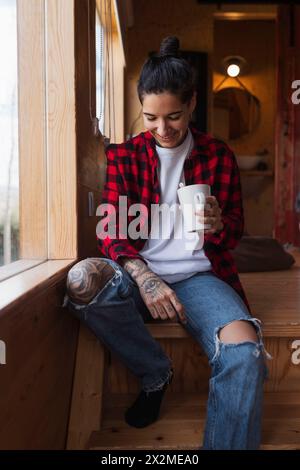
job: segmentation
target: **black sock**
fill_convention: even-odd
[[[159,415],[160,408],[163,397],[169,383],[171,383],[173,376],[173,370],[171,370],[171,374],[169,380],[166,382],[161,390],[146,392],[142,390],[136,400],[130,408],[126,411],[125,416],[125,420],[129,425],[134,427],[141,428],[145,427],[156,421]]]

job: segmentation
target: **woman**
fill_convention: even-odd
[[[228,250],[234,248],[243,232],[243,213],[238,168],[233,154],[226,144],[196,130],[188,123],[196,104],[195,82],[191,68],[178,54],[179,42],[176,37],[168,37],[162,42],[159,54],[148,59],[143,66],[138,84],[138,93],[142,108],[146,131],[121,144],[110,145],[107,150],[107,178],[102,202],[119,211],[119,196],[127,196],[128,207],[138,203],[150,211],[151,204],[172,204],[177,202],[177,190],[180,182],[190,185],[203,182],[211,186],[212,195],[206,200],[209,204],[203,214],[197,213],[201,221],[210,225],[210,230],[205,230],[203,247],[187,250],[182,240],[173,238],[177,214],[167,239],[137,238],[119,231],[121,217],[116,225],[116,236],[99,237],[99,248],[106,258],[90,258],[77,264],[69,273],[66,303],[123,362],[142,381],[142,389],[133,405],[126,411],[125,418],[129,426],[144,427],[158,419],[162,397],[174,373],[171,361],[145,327],[144,320],[160,320],[179,321],[200,344],[208,356],[212,370],[207,408],[207,419],[203,445],[203,449],[258,449],[260,441],[263,384],[266,371],[263,346],[259,322],[251,317],[233,260]],[[151,233],[151,221],[147,233]]]

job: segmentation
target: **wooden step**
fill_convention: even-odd
[[[288,270],[267,272],[260,272],[239,274],[251,307],[252,315],[258,318],[262,321],[263,331],[265,337],[300,337],[300,251],[295,249],[292,253],[296,260],[295,265]],[[186,330],[178,323],[163,321],[154,321],[156,322],[147,324],[148,329],[155,338],[181,338],[188,337]]]
[[[258,317],[262,322],[264,336],[281,337],[293,337],[300,336],[300,251],[298,249],[291,252],[297,262],[290,269],[281,271],[247,273],[241,274],[240,278],[250,304],[253,316]]]
[[[87,448],[101,450],[149,450],[197,450],[201,447],[206,411],[206,396],[197,394],[175,394],[168,391],[162,406],[159,420],[146,428],[138,429],[128,426],[125,422],[123,417],[125,409],[134,401],[136,395],[112,395],[109,400],[109,407],[103,410],[103,418],[101,430],[92,433]],[[262,449],[300,449],[300,396],[298,392],[266,393],[265,398],[263,428]]]

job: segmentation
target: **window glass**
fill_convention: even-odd
[[[18,91],[17,68],[17,21],[16,0],[0,0],[0,61],[1,65],[0,70],[0,141],[1,145],[0,186],[0,266],[14,261],[19,259],[19,173],[18,150]]]
[[[99,13],[96,7],[96,115],[99,121],[99,128],[102,134],[104,134],[104,94],[105,80],[104,57],[104,39],[105,35],[104,33],[104,29],[101,23]]]

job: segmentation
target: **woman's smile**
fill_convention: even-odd
[[[164,141],[168,141],[173,140],[177,133],[178,132],[174,132],[166,136],[162,136],[157,133],[154,134],[158,137],[156,138],[158,138]]]
[[[144,123],[147,130],[149,130],[159,145],[170,148],[176,147],[181,144],[185,137],[189,123],[189,119],[197,101],[194,96],[189,104],[182,103],[178,96],[167,92],[163,92],[159,94],[145,94],[143,101],[143,107]]]

